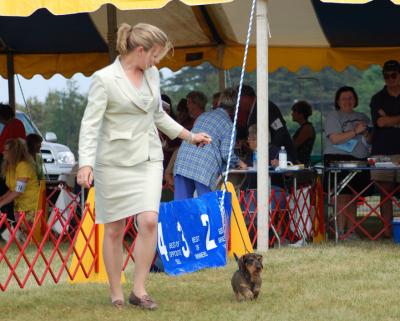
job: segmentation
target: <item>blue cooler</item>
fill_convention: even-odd
[[[400,221],[397,217],[397,219],[394,219],[392,223],[393,241],[398,244],[400,244]]]

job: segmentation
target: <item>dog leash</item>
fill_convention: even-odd
[[[219,173],[222,177],[223,178],[224,174],[222,168],[222,154],[218,147],[214,145],[214,141],[212,141],[211,144],[211,149],[213,150],[214,156],[217,162],[217,165],[219,169]],[[251,253],[247,247],[242,232],[242,231],[239,227],[239,231],[240,235],[246,254]],[[233,206],[232,205],[232,210],[237,226],[239,226],[239,224],[236,212]],[[225,189],[226,192],[227,190],[227,183],[225,179],[223,179],[223,182]],[[233,253],[236,260],[237,262],[238,258],[236,254],[236,253]],[[221,157],[218,157],[217,151],[218,149],[219,155]],[[220,164],[219,159],[221,159],[221,163]]]

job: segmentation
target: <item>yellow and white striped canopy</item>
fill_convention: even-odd
[[[46,9],[55,15],[62,15],[96,11],[103,5],[108,4],[112,4],[121,10],[157,9],[161,8],[174,0],[2,0],[0,3],[0,15],[7,16],[28,16],[35,12],[36,10],[44,8]],[[197,5],[205,5],[230,2],[234,0],[179,0],[184,4],[192,6]]]
[[[168,67],[174,71],[186,66],[194,66],[207,61],[219,68],[228,69],[242,64],[244,45],[252,0],[59,0],[0,0],[0,75],[4,77],[7,73],[5,53],[10,52],[14,55],[15,72],[29,78],[36,74],[41,74],[47,78],[59,72],[68,78],[78,71],[88,75],[108,64],[107,25],[107,12],[105,3],[113,3],[117,8],[117,23],[127,22],[133,24],[140,22],[155,24],[166,32],[174,44],[174,56],[163,60],[160,67]],[[400,59],[400,27],[400,6],[394,5],[400,1],[377,0],[371,1],[339,1],[344,5],[328,0],[268,0],[268,16],[271,35],[269,42],[269,70],[273,71],[280,67],[285,67],[292,71],[307,66],[316,71],[328,66],[340,71],[350,65],[365,69],[372,64],[379,64],[388,59]],[[255,43],[255,28],[253,28],[247,70],[252,71],[256,66]],[[350,4],[356,2],[366,4],[362,5]]]

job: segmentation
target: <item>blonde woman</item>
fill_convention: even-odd
[[[152,25],[140,23],[134,26],[122,24],[118,30],[117,49],[120,54],[114,63],[94,73],[88,97],[88,103],[82,120],[79,143],[79,170],[77,175],[78,183],[85,187],[90,187],[94,181],[95,191],[96,223],[103,223],[105,227],[104,238],[104,259],[110,286],[112,304],[117,308],[122,308],[124,304],[124,296],[120,281],[123,257],[122,244],[126,218],[135,214],[138,230],[134,253],[135,262],[134,283],[128,302],[151,311],[157,308],[157,303],[146,291],[145,284],[156,248],[158,215],[162,184],[163,168],[163,152],[157,129],[167,135],[170,139],[181,138],[192,144],[204,145],[211,142],[210,136],[204,133],[191,133],[176,122],[164,112],[160,103],[159,73],[155,66],[173,47],[163,31]]]
[[[5,194],[0,197],[0,208],[7,204],[14,202],[15,215],[18,220],[19,213],[24,212],[28,223],[32,224],[33,222],[38,202],[39,192],[39,186],[34,163],[27,149],[25,142],[21,138],[10,139],[5,142],[3,150],[3,154],[2,175],[5,179],[6,184],[9,190]]]

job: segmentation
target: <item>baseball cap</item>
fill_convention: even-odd
[[[383,66],[383,72],[395,71],[400,72],[400,63],[398,61],[394,60],[389,60],[385,62]]]

